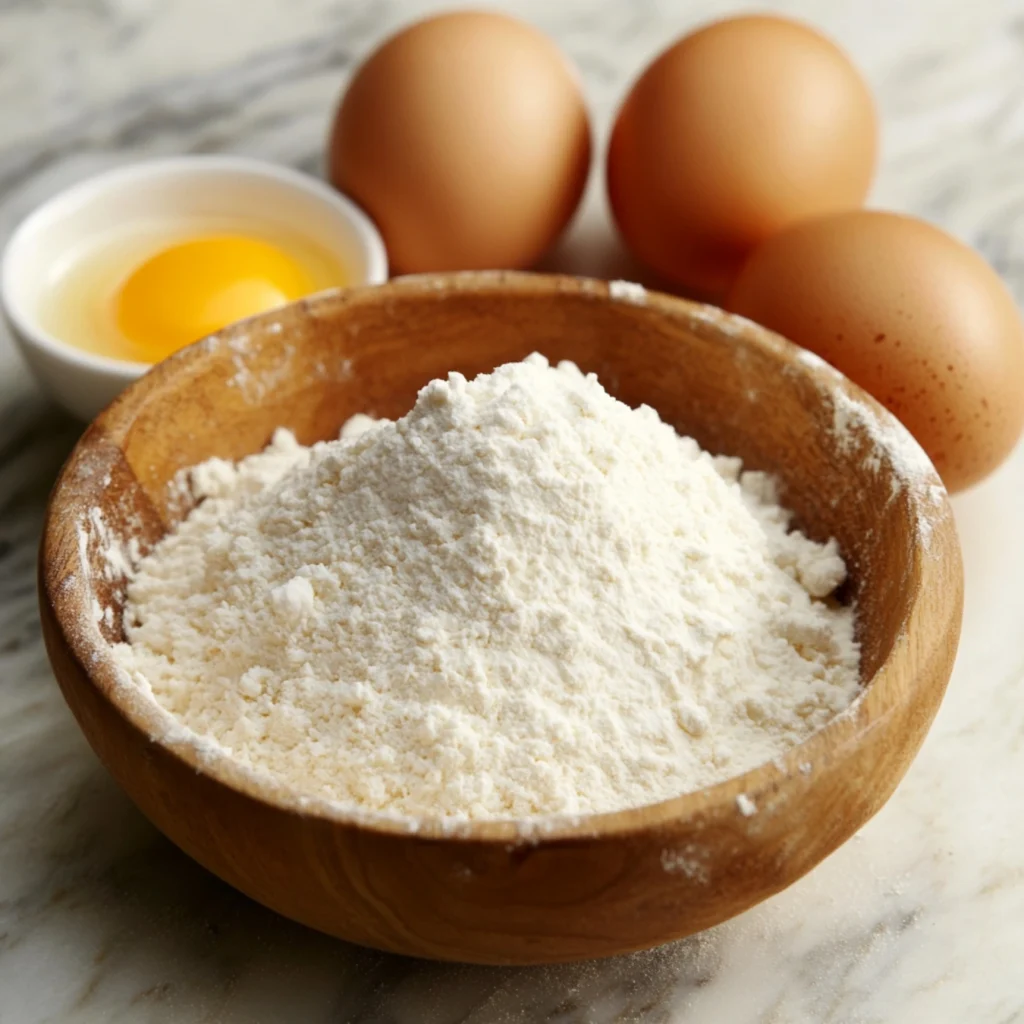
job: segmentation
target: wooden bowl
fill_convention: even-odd
[[[818,360],[750,322],[683,300],[588,280],[506,273],[427,276],[325,295],[231,327],[168,360],[129,388],[86,432],[64,468],[51,498],[41,556],[41,609],[47,648],[63,693],[99,758],[146,815],[181,848],[230,884],[290,918],[348,940],[396,952],[440,959],[509,964],[547,963],[622,953],[685,936],[738,913],[795,881],[864,824],[889,797],[917,750],[940,702],[954,660],[962,609],[962,567],[953,521],[937,475],[910,437],[877,403]],[[340,809],[258,780],[178,728],[116,668],[107,644],[122,640],[123,552],[136,543],[144,551],[187,512],[187,500],[172,482],[178,471],[216,455],[232,460],[262,449],[276,426],[287,425],[305,442],[332,437],[356,411],[396,418],[408,410],[422,384],[453,369],[472,375],[537,350],[596,372],[608,390],[630,404],[647,403],[703,445],[779,475],[800,524],[813,538],[837,537],[848,563],[863,649],[864,691],[849,711],[772,763],[710,788],[633,810],[523,825],[503,820],[454,826],[424,820],[413,829]]]

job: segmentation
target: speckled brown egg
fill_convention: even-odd
[[[637,257],[678,285],[706,296],[722,294],[752,248],[766,238],[801,219],[861,206],[872,181],[877,149],[877,119],[871,93],[855,67],[836,45],[806,25],[776,16],[742,16],[713,23],[677,41],[648,67],[633,87],[618,114],[610,140],[607,162],[607,193],[617,224],[628,246]]]
[[[857,211],[822,218],[795,226],[762,244],[746,263],[728,295],[727,307],[776,331],[821,356],[876,397],[902,420],[932,459],[950,491],[963,489],[985,477],[1005,459],[1024,429],[1024,330],[1015,302],[994,270],[973,250],[932,225],[910,217],[885,212]]]
[[[590,126],[575,71],[550,39],[529,25],[500,13],[474,11],[443,14],[414,24],[386,41],[357,71],[339,106],[329,145],[329,176],[334,184],[361,204],[376,222],[384,238],[393,270],[404,273],[467,269],[529,267],[552,244],[573,215],[587,180],[590,157]]]

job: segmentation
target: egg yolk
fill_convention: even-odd
[[[137,348],[139,361],[157,362],[186,345],[216,331],[234,321],[269,310],[318,290],[308,271],[272,244],[252,237],[225,235],[191,240],[166,248],[141,264],[126,278],[115,297],[118,330]]]

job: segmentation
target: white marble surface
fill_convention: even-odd
[[[967,566],[967,607],[962,647],[950,691],[924,749],[891,803],[854,839],[800,883],[766,904],[706,934],[647,954],[557,969],[489,969],[431,965],[354,948],[291,925],[221,885],[156,834],[107,778],[78,733],[46,666],[35,611],[33,563],[46,490],[79,429],[40,398],[5,337],[0,337],[0,1021],[299,1022],[765,1022],[1024,1022],[1024,557],[1024,448],[990,481],[955,502]],[[264,156],[316,171],[329,108],[354,59],[389,29],[433,4],[401,0],[0,0],[0,237],[43,196],[99,167],[149,154],[220,150]],[[806,17],[836,35],[857,58],[880,96],[886,134],[876,203],[927,215],[983,249],[1024,300],[1024,2],[1020,0],[794,0],[769,6]],[[615,101],[646,58],[687,25],[741,5],[701,0],[522,0],[504,5],[552,32],[580,65],[602,139]],[[548,263],[600,274],[632,273],[630,264],[610,241],[599,190],[593,189],[571,240]]]

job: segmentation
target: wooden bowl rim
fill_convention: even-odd
[[[874,399],[822,360],[754,322],[719,309],[624,282],[509,271],[476,271],[404,276],[382,285],[330,290],[233,325],[178,352],[135,382],[94,421],[77,443],[55,483],[46,512],[41,551],[41,591],[82,674],[132,727],[194,770],[251,799],[289,813],[375,833],[488,844],[542,843],[646,832],[683,820],[718,819],[727,807],[740,825],[746,820],[737,800],[744,794],[759,808],[805,765],[815,766],[846,756],[864,732],[873,728],[892,702],[913,700],[920,684],[920,673],[904,688],[898,682],[901,665],[913,661],[912,648],[921,646],[922,595],[948,581],[950,568],[961,572],[958,540],[946,490],[930,461],[900,422]],[[489,296],[568,294],[606,303],[633,302],[682,325],[701,338],[767,353],[781,373],[812,377],[823,399],[844,395],[860,413],[874,452],[903,483],[913,524],[905,585],[912,592],[893,647],[876,673],[865,681],[853,703],[812,734],[771,761],[713,785],[655,803],[619,811],[518,819],[460,820],[409,817],[356,809],[323,798],[306,796],[221,754],[214,757],[152,698],[145,695],[114,662],[109,643],[101,636],[89,604],[91,588],[66,585],[70,574],[85,580],[90,575],[81,546],[55,527],[76,505],[73,486],[96,448],[115,443],[161,380],[194,368],[232,342],[272,328],[278,336],[298,320],[353,305],[388,303],[430,295],[441,298],[453,292]],[[47,564],[66,567],[60,576],[46,570]],[[909,457],[914,480],[907,474]]]

